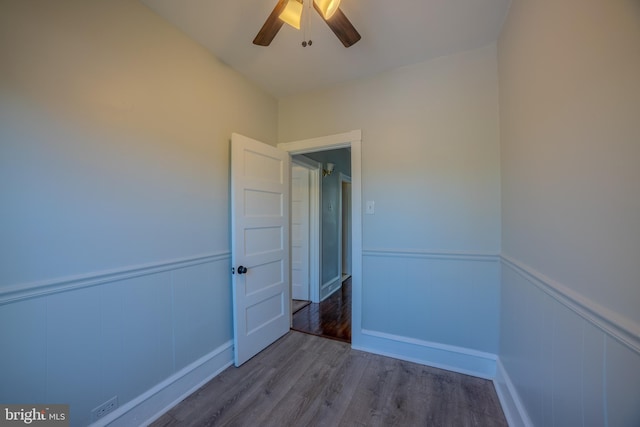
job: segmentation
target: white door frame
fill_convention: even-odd
[[[361,158],[361,145],[362,141],[361,130],[355,130],[345,133],[278,144],[278,148],[286,151],[291,155],[301,154],[351,147],[352,208],[352,341],[352,348],[361,346],[363,337],[362,332],[362,181]]]
[[[342,201],[343,203],[343,183],[347,183],[351,184],[351,177],[341,172],[339,174],[339,213],[340,217],[338,223],[338,235],[340,239],[340,243],[338,247],[338,258],[339,256],[338,267],[339,272],[342,282],[342,277],[344,272],[343,257],[344,242],[343,237],[343,227],[344,223],[343,212],[344,207]]]
[[[307,168],[310,176],[309,189],[309,225],[310,229],[309,244],[309,276],[310,300],[315,303],[319,302],[321,275],[322,256],[321,245],[322,225],[320,213],[322,184],[321,175],[322,164],[306,157],[304,158],[293,158],[291,163]]]

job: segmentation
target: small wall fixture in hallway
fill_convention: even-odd
[[[323,177],[330,176],[334,170],[335,165],[332,163],[328,163],[326,164],[326,168],[327,169],[323,168]]]

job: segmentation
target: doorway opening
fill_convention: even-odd
[[[351,260],[351,154],[348,148],[343,148],[292,156],[291,216],[292,302],[292,329],[351,343],[351,281],[345,281],[350,278]],[[318,168],[323,171],[317,186],[309,179],[310,173]],[[312,271],[311,264],[318,265],[319,278]],[[319,219],[318,223],[310,227],[314,213]],[[317,210],[309,206],[318,199]],[[316,257],[311,254],[313,249],[318,249]],[[350,272],[345,277],[345,268]]]
[[[349,133],[277,145],[290,153],[293,166],[299,158],[300,153],[320,167],[320,239],[318,243],[319,264],[318,275],[318,298],[292,316],[292,329],[302,330],[301,324],[307,325],[306,332],[354,343],[359,336],[361,321],[360,317],[361,257],[361,210],[360,131],[353,131]],[[298,242],[294,242],[299,224],[292,221],[292,266],[300,259],[294,252]],[[309,289],[310,300],[314,298],[314,289]],[[292,180],[292,196],[297,191]],[[292,218],[297,207],[292,204]],[[331,168],[328,163],[333,163],[333,172],[327,173]],[[292,275],[300,274],[293,268]],[[327,328],[322,328],[324,318]],[[348,328],[343,327],[345,318]],[[329,329],[328,335],[321,331]],[[310,245],[314,248],[314,243],[310,240]],[[316,315],[316,320],[308,317]],[[292,306],[297,306],[294,300]]]

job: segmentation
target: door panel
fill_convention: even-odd
[[[232,232],[233,296],[234,320],[234,360],[236,367],[241,365],[270,344],[289,331],[290,322],[289,263],[289,218],[287,209],[289,197],[289,155],[283,151],[241,135],[233,134],[231,146],[231,204]],[[245,273],[240,267],[247,268]]]

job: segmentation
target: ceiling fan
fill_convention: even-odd
[[[254,39],[252,43],[262,46],[269,46],[282,26],[285,22],[298,29],[300,28],[300,18],[302,14],[303,0],[279,0],[275,7]],[[342,43],[347,48],[359,41],[362,38],[355,28],[344,14],[339,7],[340,0],[304,0],[307,1],[312,1],[315,9]]]

